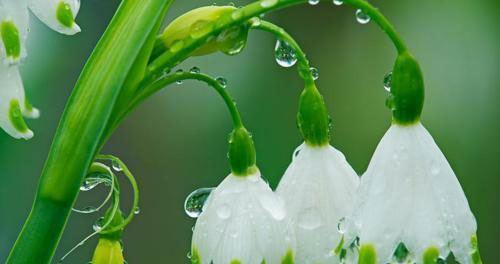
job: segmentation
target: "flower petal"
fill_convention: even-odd
[[[245,177],[241,177],[230,175],[212,192],[206,203],[204,210],[198,219],[194,229],[192,249],[197,262],[201,264],[208,264],[212,263],[227,264],[237,261],[236,263],[254,264],[269,263],[281,263],[282,259],[287,257],[287,251],[293,249],[293,237],[288,233],[283,202],[276,196],[265,182],[257,174]]]
[[[452,251],[459,262],[463,264],[471,263],[471,258],[468,253],[472,251],[471,238],[476,233],[476,223],[460,184],[449,164],[429,133],[421,124],[419,123],[409,126],[393,125],[385,135],[379,144],[374,154],[367,171],[362,177],[358,196],[354,205],[355,211],[348,225],[350,238],[359,237],[362,245],[374,245],[380,262],[390,262],[397,247],[400,243],[404,243],[416,263],[422,263],[425,252],[438,251],[440,256],[444,258]]]
[[[5,131],[14,138],[20,138],[29,139],[33,137],[33,132],[28,127],[23,119],[23,115],[30,117],[38,117],[39,113],[37,109],[31,107],[25,98],[24,88],[23,86],[18,67],[5,65],[0,63],[0,80],[2,80],[2,89],[0,89],[0,125],[4,131]]]
[[[81,31],[80,27],[76,24],[75,19],[79,11],[80,5],[80,0],[29,0],[29,7],[31,10],[41,21],[54,30],[60,33],[68,35],[73,35]]]
[[[8,63],[17,63],[18,61],[26,56],[26,41],[29,30],[29,15],[27,7],[27,0],[18,0],[14,1],[6,0],[0,0],[0,37],[1,35],[0,44],[1,56],[6,58]]]
[[[338,263],[339,257],[335,255],[334,250],[341,239],[341,233],[338,229],[339,221],[344,217],[350,214],[355,192],[359,182],[359,177],[347,162],[343,154],[329,145],[324,147],[313,147],[303,144],[296,151],[292,162],[283,176],[277,189],[277,193],[285,200],[287,212],[290,216],[296,235],[297,243],[296,262],[301,264],[318,263]]]

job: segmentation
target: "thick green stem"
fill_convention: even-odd
[[[73,204],[77,196],[79,188],[99,146],[100,139],[113,109],[114,104],[129,73],[155,25],[171,1],[155,0],[138,1],[134,0],[124,0],[89,60],[68,102],[54,139],[52,146],[41,177],[34,205],[29,217],[9,256],[7,263],[49,263],[53,257],[57,245],[60,239]]]

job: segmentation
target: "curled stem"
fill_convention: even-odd
[[[103,155],[101,154],[96,156],[96,159],[109,160],[119,165],[124,174],[130,183],[132,187],[133,191],[133,197],[134,195],[132,207],[128,215],[121,224],[108,228],[102,228],[99,232],[99,234],[108,234],[116,232],[121,230],[125,228],[133,219],[136,213],[135,212],[139,207],[139,198],[140,192],[136,181],[134,177],[130,171],[124,163],[118,158],[114,156],[110,155]],[[111,221],[116,212],[111,213],[110,221]]]

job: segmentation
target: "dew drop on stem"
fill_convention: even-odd
[[[360,9],[359,8],[356,12],[356,17],[357,21],[361,24],[366,24],[370,22],[371,18],[371,17],[362,10]]]
[[[345,2],[342,0],[333,0],[333,4],[339,6],[343,4]]]
[[[297,60],[297,55],[294,49],[285,41],[278,39],[276,43],[275,50],[275,57],[276,61],[280,66],[285,67],[291,67],[296,64]]]
[[[388,92],[392,91],[391,90],[392,82],[392,72],[387,73],[384,77],[383,80],[384,89]]]
[[[227,79],[226,79],[223,77],[217,77],[216,81],[224,88],[226,88],[227,84]]]
[[[319,72],[317,68],[313,67],[310,68],[311,74],[314,80],[317,80],[319,77]]]
[[[316,5],[321,1],[319,0],[308,0],[308,3],[311,5]]]
[[[196,190],[189,194],[185,201],[184,206],[185,211],[188,216],[192,218],[197,218],[202,213],[204,205],[210,194],[214,189],[215,188],[201,188]]]
[[[190,69],[190,73],[197,74],[199,74],[201,72],[200,68],[199,68],[195,66]]]

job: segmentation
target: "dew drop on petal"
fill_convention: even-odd
[[[316,5],[321,1],[319,0],[308,0],[308,3],[311,5]]]
[[[313,67],[310,68],[310,69],[313,79],[316,80],[319,78],[319,72],[317,68]]]
[[[196,190],[189,194],[185,201],[184,206],[185,211],[188,216],[192,218],[197,218],[202,212],[204,205],[210,194],[213,190],[215,188],[201,188]]]
[[[195,66],[190,69],[190,73],[197,74],[199,74],[201,72],[200,68],[199,68]]]
[[[388,92],[392,91],[391,90],[392,82],[392,72],[387,73],[384,77],[383,80],[384,89]]]
[[[345,217],[342,217],[339,221],[337,225],[337,229],[340,234],[344,234],[345,232]]]
[[[216,81],[223,87],[225,88],[227,85],[227,79],[226,79],[223,77],[217,77]]]
[[[285,67],[290,67],[296,64],[297,60],[297,56],[295,51],[286,41],[280,40],[278,39],[276,43],[275,50],[275,57],[276,61],[280,66]]]
[[[308,230],[312,230],[317,228],[321,226],[321,220],[319,212],[314,208],[308,208],[301,213],[298,220],[298,225],[300,228]]]
[[[370,22],[371,18],[368,14],[364,13],[363,10],[359,9],[356,12],[356,17],[357,21],[361,24],[366,24]]]
[[[216,209],[217,216],[222,219],[228,219],[231,215],[231,211],[230,207],[226,204],[224,204],[220,206]]]
[[[343,0],[333,0],[333,4],[339,6],[343,4]]]

